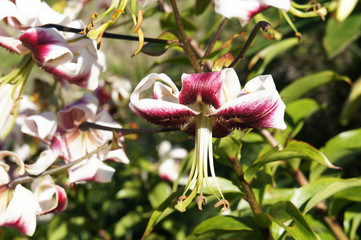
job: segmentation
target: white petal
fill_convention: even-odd
[[[22,132],[29,135],[43,140],[48,141],[52,139],[57,129],[57,119],[55,114],[51,112],[44,112],[38,115],[33,115],[25,119],[21,129]]]
[[[40,155],[36,162],[32,164],[28,165],[25,165],[25,168],[28,173],[32,175],[37,175],[43,172],[57,159],[58,155],[58,153],[50,149],[46,150],[44,150]]]
[[[38,205],[32,192],[20,185],[17,185],[15,189],[13,197],[10,201],[5,213],[5,217],[0,220],[0,226],[12,227],[21,232],[31,237],[34,234],[36,226],[36,211],[39,205]]]
[[[69,175],[68,182],[71,183],[77,182],[92,181],[104,183],[106,182],[110,182],[115,170],[96,158],[93,157],[85,162],[86,163],[81,163],[76,165],[69,170]]]

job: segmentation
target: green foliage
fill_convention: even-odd
[[[360,1],[347,18],[340,22],[333,18],[338,12],[336,1],[326,0],[320,2],[328,12],[324,21],[313,11],[319,8],[311,2],[301,7],[301,1],[292,1],[292,7],[307,15],[294,17],[289,11],[285,16],[273,7],[254,17],[247,26],[242,27],[236,18],[229,19],[208,55],[204,55],[218,30],[224,18],[214,12],[211,0],[191,1],[177,1],[185,33],[196,59],[204,71],[211,71],[214,62],[227,53],[236,57],[244,46],[256,19],[268,19],[273,27],[267,32],[258,32],[248,50],[234,67],[243,87],[246,80],[262,74],[271,74],[282,99],[286,105],[285,120],[287,126],[286,130],[264,129],[238,129],[225,138],[213,138],[213,154],[215,161],[216,179],[220,189],[230,203],[230,208],[222,214],[219,208],[212,207],[220,200],[214,194],[218,189],[213,178],[209,176],[209,185],[203,182],[203,193],[209,203],[199,212],[196,202],[190,203],[185,213],[176,212],[174,206],[184,193],[183,177],[189,174],[194,156],[194,139],[184,133],[136,134],[125,136],[124,148],[130,160],[128,165],[105,162],[116,169],[112,182],[104,184],[92,183],[68,185],[64,176],[52,176],[55,182],[66,189],[69,204],[66,210],[52,215],[44,215],[32,239],[148,239],[185,239],[189,240],[212,239],[263,239],[271,234],[274,239],[337,239],[333,226],[338,225],[350,240],[361,240],[361,124],[361,47],[359,39],[361,34]],[[132,57],[133,45],[116,40],[102,39],[102,48],[108,59],[108,69],[101,78],[116,75],[129,77],[133,88],[150,72],[166,73],[180,89],[182,73],[195,73],[189,54],[184,50],[179,27],[169,1],[156,1],[144,8],[142,28],[146,37],[168,40],[168,43],[150,42],[144,45],[140,54]],[[34,69],[24,91],[38,101],[41,110],[53,110],[85,91],[76,89],[77,94],[56,84],[39,69]],[[161,164],[171,156],[161,156],[158,149],[159,143],[164,140],[172,142],[173,146],[186,149],[189,153],[185,159],[178,159],[179,175],[175,183],[162,179],[159,174]],[[111,112],[111,116],[127,128],[154,128],[127,108],[128,100],[124,99],[123,106],[110,101],[102,106]],[[21,58],[1,50],[1,75],[5,77]],[[125,20],[113,25],[112,32],[134,34],[131,12],[125,9]],[[12,229],[0,228],[0,239],[26,239],[23,235]],[[31,158],[39,156],[44,145],[26,137],[25,142],[31,145]],[[95,4],[87,5],[81,16],[89,23],[89,13],[97,10]],[[1,142],[0,147],[17,146],[17,142]],[[291,27],[285,20],[288,15],[295,25]],[[295,37],[294,28],[303,35]],[[233,120],[226,119],[223,123],[227,124]]]

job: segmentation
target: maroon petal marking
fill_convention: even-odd
[[[49,65],[53,67],[59,64],[70,61],[72,59],[72,55],[70,49],[68,48],[66,40],[54,29],[49,29],[31,28],[21,35],[19,39],[23,44],[26,47],[32,52],[34,60],[41,66],[45,67]]]
[[[209,116],[216,118],[218,122],[226,128],[239,128],[243,129],[248,128],[275,128],[284,129],[286,126],[284,122],[284,114],[285,106],[277,92],[273,91],[262,90],[244,95],[226,104]]]
[[[160,125],[165,127],[169,127],[180,128],[192,120],[197,114],[186,106],[180,104],[163,101],[159,100],[149,99],[143,99],[138,102],[136,106],[132,106],[132,109],[139,115],[148,121],[154,124]]]
[[[222,72],[221,71],[217,72],[200,73],[192,74],[182,74],[182,88],[179,95],[179,103],[186,105],[194,104],[200,101],[204,104],[212,105],[213,107],[217,109],[221,106],[222,102],[222,86],[223,82],[222,78]]]

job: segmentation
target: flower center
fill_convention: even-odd
[[[229,205],[228,201],[224,199],[224,197],[219,187],[216,179],[213,161],[212,136],[212,119],[204,115],[204,110],[198,117],[197,115],[196,123],[195,152],[193,162],[188,181],[185,188],[183,195],[179,198],[176,206],[175,207],[178,211],[185,212],[186,208],[199,192],[199,195],[196,200],[199,209],[202,210],[202,205],[207,203],[207,199],[203,195],[203,189],[204,183],[208,190],[218,198],[220,204],[216,203],[219,205],[223,205],[222,211],[228,210]],[[214,189],[209,182],[208,177],[208,161],[209,159],[209,165],[212,178],[218,192],[218,194],[212,189]],[[190,188],[194,187],[192,191],[188,197],[185,195]],[[207,107],[202,104],[203,109]]]

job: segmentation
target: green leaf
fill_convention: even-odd
[[[237,218],[229,216],[215,216],[204,221],[199,224],[193,231],[192,235],[186,239],[212,239],[217,236],[224,234],[236,232],[247,231],[254,231],[258,228],[253,218],[249,217],[241,218]]]
[[[230,162],[228,161],[231,159],[236,159],[239,157],[242,145],[240,141],[233,136],[231,136],[233,135],[222,138],[213,138],[213,146],[214,150],[213,151],[214,159],[222,163],[227,166],[231,166]]]
[[[148,197],[149,200],[151,204],[154,209],[158,207],[172,192],[171,188],[168,183],[164,182],[159,182],[159,183],[155,185],[153,189],[149,192]]]
[[[348,77],[339,75],[337,73],[330,71],[321,72],[309,75],[296,80],[283,89],[280,93],[283,101],[287,104],[299,98],[310,91],[321,86],[332,82],[341,80],[346,82],[351,83],[350,79]]]
[[[290,38],[283,40],[280,41],[268,46],[257,53],[250,61],[248,66],[250,69],[254,67],[257,62],[261,61],[260,65],[257,70],[253,71],[248,78],[251,79],[256,76],[261,75],[265,70],[265,69],[272,60],[279,55],[284,52],[297,45],[299,41],[297,37],[293,38]]]
[[[361,179],[354,178],[352,179],[328,178],[322,178],[298,189],[293,192],[288,198],[295,206],[299,208],[308,201],[308,202],[303,211],[304,214],[312,208],[319,202],[333,195],[338,192],[357,187],[361,186]]]
[[[356,129],[343,132],[330,139],[323,148],[319,149],[327,156],[331,163],[336,163],[340,162],[347,157],[353,157],[361,152],[361,128]],[[318,178],[326,169],[325,167],[317,165],[312,164],[311,167],[310,178],[310,182]]]
[[[361,179],[357,179],[353,178],[355,179],[339,179],[339,181],[330,184],[326,187],[320,191],[315,194],[308,202],[303,212],[305,213],[309,211],[311,209],[318,203],[331,196],[338,192],[348,189],[357,187],[361,187]]]
[[[165,53],[170,47],[177,46],[179,41],[179,37],[178,37],[177,33],[171,30],[168,30],[164,32],[159,36],[158,35],[158,39],[169,40],[173,42],[174,43],[169,44],[165,43],[157,43],[151,42],[144,45],[141,51],[142,52],[145,54],[152,56],[159,56]]]
[[[360,187],[358,188],[353,188],[345,190],[336,194],[335,194],[334,198],[339,198],[346,199],[350,201],[359,202],[361,202],[361,189]]]
[[[128,229],[141,222],[143,219],[140,213],[136,212],[130,212],[123,217],[115,224],[114,231],[114,236],[118,238],[124,236],[126,233],[127,229]]]
[[[202,14],[209,5],[211,1],[212,0],[196,0],[196,7],[195,5],[196,14],[198,15]]]
[[[270,212],[268,216],[270,220],[276,223],[280,226],[295,239],[300,240],[314,240],[312,239],[318,240],[320,239],[310,226],[306,221],[304,217],[298,209],[290,202],[286,201],[286,202],[282,201],[275,204],[270,207]]]
[[[319,110],[320,108],[319,104],[313,99],[306,98],[304,99],[300,99],[295,101],[288,104],[286,110],[286,116],[288,116],[288,118],[286,118],[286,122],[288,126],[286,130],[281,133],[285,136],[288,136],[288,138],[294,138],[299,132],[302,128],[304,124],[304,120]]]
[[[345,211],[344,218],[344,228],[350,237],[350,239],[359,239],[359,234],[358,236],[357,232],[361,224],[361,204],[359,203],[352,206]]]
[[[224,178],[218,177],[216,177],[218,185],[219,186],[222,193],[237,193],[241,196],[239,197],[243,197],[245,196],[241,190],[240,189],[240,188],[235,185],[229,180]],[[210,187],[209,189],[204,179],[203,183],[203,193],[208,194],[218,193],[218,190],[215,183],[213,178],[209,176],[208,180]]]
[[[352,117],[353,116],[358,112],[361,107],[361,76],[359,79],[354,82],[352,86],[351,91],[345,104],[342,110],[340,118],[340,123],[343,125],[347,125]]]
[[[66,238],[66,237],[68,234],[68,222],[64,221],[60,218],[58,217],[54,217],[50,223],[48,224],[47,233],[47,238],[50,240],[58,240]]]
[[[289,140],[286,147],[283,151],[279,151],[277,147],[273,149],[259,158],[247,169],[245,173],[245,177],[246,181],[251,181],[254,176],[261,167],[268,163],[281,160],[287,160],[295,158],[300,158],[306,160],[314,161],[320,164],[322,164],[330,168],[339,168],[333,165],[330,162],[323,153],[318,150],[310,145],[304,142],[293,140]]]
[[[354,14],[349,17],[342,22],[338,22],[333,18],[329,18],[327,22],[326,32],[325,36],[323,40],[323,44],[327,52],[329,59],[332,59],[340,53],[348,46],[354,41],[357,40],[360,35],[361,37],[361,14]]]
[[[174,205],[176,202],[179,196],[183,195],[182,194],[183,189],[181,187],[177,192],[173,192],[168,198],[164,200],[156,210],[154,210],[149,220],[146,228],[142,237],[142,239],[144,239],[151,233],[153,229],[159,221],[173,212],[174,212]]]

